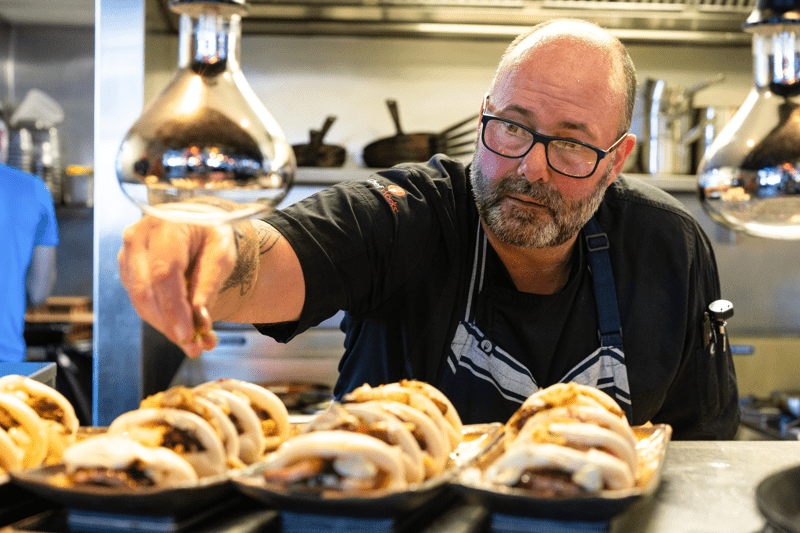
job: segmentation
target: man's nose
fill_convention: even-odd
[[[523,157],[519,166],[519,173],[529,181],[540,181],[545,182],[549,181],[549,167],[547,161],[545,144],[541,142],[536,142],[526,155]]]

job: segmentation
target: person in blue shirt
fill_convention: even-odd
[[[0,163],[0,246],[3,250],[3,258],[0,264],[0,362],[23,362],[26,356],[26,346],[24,338],[25,314],[27,308],[42,305],[50,294],[55,283],[56,247],[58,243],[58,229],[52,197],[45,184],[40,178]]]

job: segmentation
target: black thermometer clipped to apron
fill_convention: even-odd
[[[465,420],[484,421],[502,419],[502,413],[513,413],[525,399],[540,388],[526,366],[487,337],[475,323],[475,305],[483,285],[488,243],[479,223],[477,233],[470,289],[465,311],[453,337],[445,371],[439,387],[451,400]],[[628,419],[632,420],[630,393],[622,341],[622,333],[612,269],[608,253],[609,241],[593,216],[584,228],[584,237],[587,243],[598,318],[600,347],[585,358],[562,378],[561,382],[574,382],[598,388],[613,397],[625,412]]]

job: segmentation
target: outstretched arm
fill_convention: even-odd
[[[139,315],[192,357],[215,346],[216,339],[211,331],[212,322],[219,320],[238,322],[267,323],[296,320],[300,316],[305,296],[303,273],[296,255],[286,239],[270,225],[260,220],[249,220],[232,225],[206,226],[170,223],[151,216],[147,216],[125,229],[119,257],[121,279]]]

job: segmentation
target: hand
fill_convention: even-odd
[[[206,226],[170,223],[152,216],[145,216],[123,232],[123,245],[118,256],[121,279],[138,314],[178,346],[190,357],[196,357],[204,350],[211,350],[216,344],[216,338],[212,331],[212,317],[210,311],[217,299],[220,289],[233,270],[237,259],[236,244],[232,225]]]

